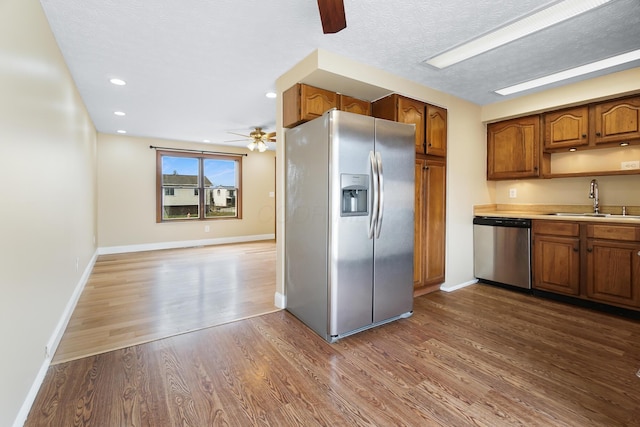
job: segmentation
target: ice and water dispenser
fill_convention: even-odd
[[[341,174],[341,187],[342,197],[341,216],[366,216],[368,213],[368,194],[369,176],[365,174]]]

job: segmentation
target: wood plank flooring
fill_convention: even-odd
[[[99,256],[53,359],[54,364],[130,346],[182,333],[274,311],[275,275],[275,240],[256,242]]]
[[[51,366],[25,426],[355,426],[640,426],[640,379],[635,375],[640,367],[640,322],[494,287],[478,284],[450,293],[439,292],[417,297],[413,316],[344,338],[333,345],[325,342],[285,310]]]

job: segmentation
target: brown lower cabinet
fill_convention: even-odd
[[[560,221],[534,220],[532,227],[533,257],[532,263],[533,273],[533,288],[587,300],[636,310],[640,309],[640,226],[621,224]]]
[[[417,296],[438,290],[445,279],[445,226],[446,221],[445,212],[446,190],[446,163],[444,159],[438,160],[417,158],[415,165],[415,228],[414,261],[414,295]]]

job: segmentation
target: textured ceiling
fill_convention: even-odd
[[[252,127],[261,126],[273,131],[275,124],[275,100],[265,98],[265,93],[275,89],[275,80],[316,49],[322,48],[482,105],[506,99],[492,92],[496,89],[632,50],[640,48],[640,0],[615,0],[589,13],[445,69],[437,70],[422,63],[425,59],[556,1],[524,0],[459,0],[435,1],[344,0],[348,27],[337,34],[323,35],[316,0],[40,0],[73,77],[98,131],[113,134],[118,129],[126,129],[129,135],[200,142],[207,139],[216,144],[237,138],[227,132],[249,133]],[[637,62],[582,77],[587,78],[640,66]],[[127,81],[124,87],[112,86],[107,80],[117,76]],[[125,117],[117,117],[112,113],[118,110],[127,112]]]

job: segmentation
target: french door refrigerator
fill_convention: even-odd
[[[414,142],[415,126],[341,111],[334,109],[313,120],[286,131],[285,252],[285,289],[287,310],[329,342],[378,325],[412,315],[413,305],[414,191]]]

